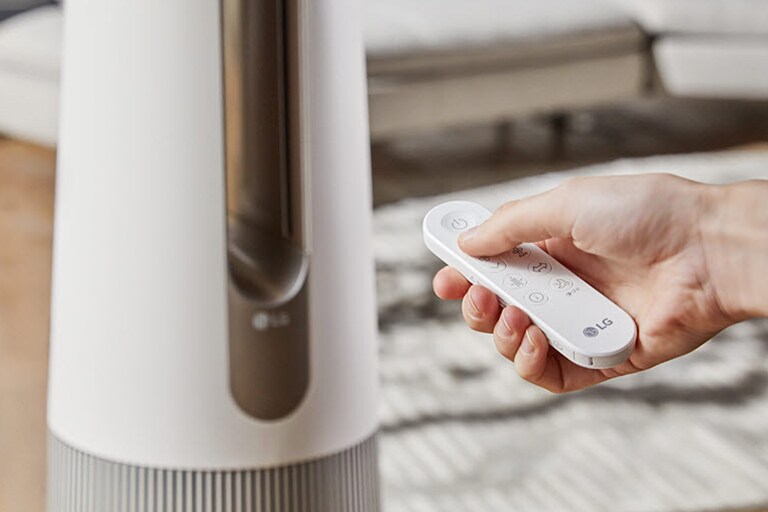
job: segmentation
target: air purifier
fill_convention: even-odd
[[[55,216],[48,422],[49,431],[48,508],[49,512],[179,512],[376,511],[379,507],[375,441],[377,390],[369,161],[365,72],[360,9],[357,0],[66,0],[60,134]]]

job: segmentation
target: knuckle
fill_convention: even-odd
[[[465,301],[462,311],[464,320],[467,325],[472,329],[476,331],[483,332],[489,332],[487,321],[483,316],[476,316],[472,314],[468,311],[469,305],[468,307]]]
[[[506,339],[500,336],[494,331],[493,337],[496,348],[500,355],[501,355],[507,359],[514,362],[516,351],[514,345],[511,340]]]
[[[514,209],[519,202],[518,200],[513,200],[507,202],[503,204],[497,209],[495,213],[505,215],[503,214],[507,214],[513,209]]]
[[[485,323],[481,322],[474,322],[468,326],[473,330],[480,333],[487,334],[491,332],[491,329]]]
[[[570,177],[563,181],[559,188],[568,192],[571,193],[575,190],[582,187],[589,178],[582,176],[574,176]]]
[[[567,393],[567,390],[562,387],[563,386],[557,385],[549,385],[543,386],[544,385],[540,386],[548,392],[555,395],[562,395]]]
[[[506,247],[510,247],[510,249],[514,246],[518,244],[520,241],[515,239],[516,238],[511,235],[513,234],[505,230],[501,234],[501,238],[505,246]]]
[[[538,375],[529,366],[525,365],[517,364],[516,368],[518,375],[524,380],[534,384],[539,384],[537,383]]]
[[[469,316],[465,314],[464,317],[465,322],[468,326],[470,328],[473,330],[482,332],[482,322]]]

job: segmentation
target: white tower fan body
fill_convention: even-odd
[[[379,508],[375,441],[377,390],[369,160],[365,74],[360,5],[354,0],[66,0],[54,250],[48,420],[49,432],[48,512],[184,512],[373,511]]]

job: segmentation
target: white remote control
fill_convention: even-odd
[[[514,305],[522,309],[547,336],[552,347],[578,365],[589,368],[611,368],[627,360],[633,350],[637,334],[636,326],[631,316],[534,244],[523,244],[501,255],[490,258],[473,258],[459,249],[457,240],[460,233],[480,224],[490,217],[491,213],[480,205],[462,200],[442,204],[432,209],[424,218],[423,229],[425,244],[440,259],[463,274],[470,282],[484,286],[496,294],[502,304]]]

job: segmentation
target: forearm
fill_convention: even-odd
[[[756,180],[727,186],[704,186],[704,214],[701,219],[700,234],[709,274],[708,278],[721,308],[728,315],[736,321],[756,317],[768,317],[768,180]]]

